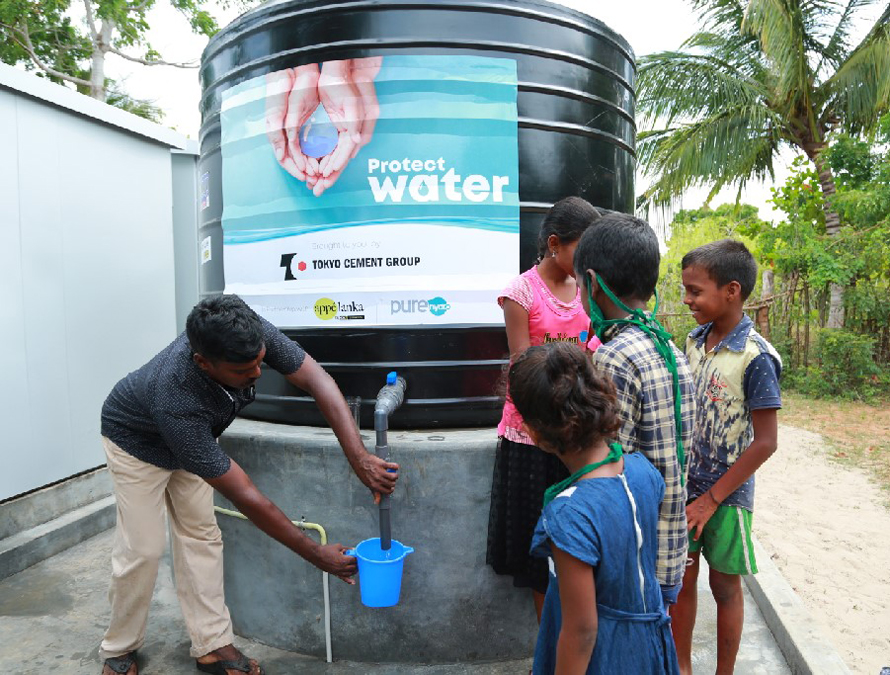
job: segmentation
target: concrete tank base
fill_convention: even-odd
[[[485,562],[491,479],[497,439],[494,429],[389,432],[392,459],[401,465],[401,478],[392,502],[392,537],[416,549],[405,561],[400,603],[393,608],[371,609],[361,605],[359,588],[330,577],[332,648],[334,659],[374,663],[443,663],[515,660],[532,655],[537,627],[530,590],[513,588],[512,578],[495,575]],[[378,512],[369,492],[354,475],[330,429],[290,426],[238,419],[221,438],[223,448],[291,519],[319,523],[326,529],[328,541],[352,547],[364,539],[379,536]],[[236,633],[279,648],[321,657],[325,655],[322,573],[245,521],[219,516],[224,542],[226,596]],[[373,432],[362,431],[365,446],[373,450]],[[217,504],[232,508],[219,494]]]

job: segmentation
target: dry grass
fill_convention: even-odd
[[[813,400],[790,392],[783,392],[783,408],[779,415],[779,423],[801,428],[821,434],[832,446],[832,459],[843,464],[853,464],[871,473],[885,491],[890,492],[890,402],[874,405],[851,401]]]

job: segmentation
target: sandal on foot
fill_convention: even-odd
[[[196,660],[196,666],[199,671],[216,675],[228,675],[227,671],[232,670],[247,673],[251,673],[251,667],[249,659],[245,656],[242,653],[237,660],[221,660],[209,663],[202,663]],[[259,674],[264,675],[264,670],[259,666]]]
[[[127,673],[134,664],[137,664],[136,655],[136,651],[135,650],[118,657],[113,657],[105,660],[104,665],[111,669],[114,672],[123,675]]]

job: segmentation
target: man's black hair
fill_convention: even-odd
[[[619,299],[648,301],[654,292],[658,278],[660,259],[659,243],[655,233],[646,221],[623,213],[612,212],[604,215],[589,227],[579,241],[574,258],[574,265],[577,276],[585,278],[585,284],[589,283],[586,277],[586,270],[593,270]]]
[[[212,362],[244,363],[256,359],[264,345],[263,326],[257,314],[237,295],[219,295],[202,300],[191,311],[186,321],[186,333],[192,350]]]
[[[721,288],[732,281],[738,282],[741,288],[741,297],[743,301],[748,298],[756,285],[757,273],[757,264],[753,256],[743,242],[727,238],[699,246],[686,254],[681,261],[682,269],[692,266],[700,267],[707,272],[709,277]]]

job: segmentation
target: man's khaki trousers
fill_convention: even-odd
[[[144,642],[147,619],[160,561],[165,549],[167,513],[169,517],[176,590],[192,644],[191,656],[198,657],[233,642],[232,624],[224,598],[223,577],[222,540],[213,509],[212,488],[197,475],[181,470],[169,471],[144,462],[129,454],[103,436],[108,468],[113,480],[116,499],[117,520],[112,556],[112,577],[109,595],[111,606],[111,620],[100,649],[100,658],[116,657],[141,647]]]

